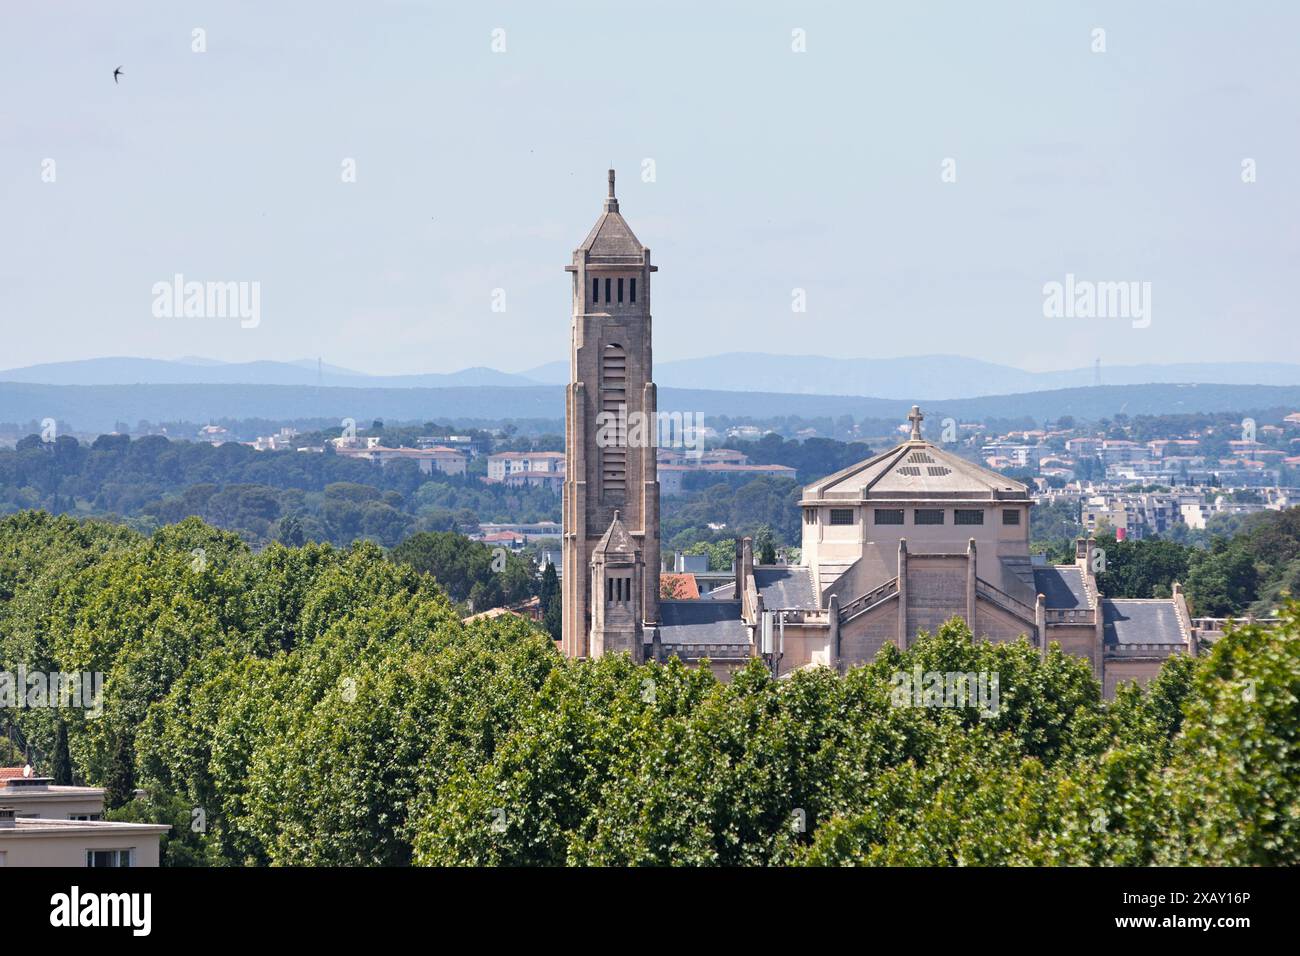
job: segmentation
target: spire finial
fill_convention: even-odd
[[[619,207],[615,192],[615,170],[611,167],[608,171],[608,194],[604,206],[606,211],[618,212]]]
[[[918,406],[914,405],[908,418],[912,422],[911,440],[916,441],[922,440],[921,429],[921,423],[924,417]]]

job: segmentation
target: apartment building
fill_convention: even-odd
[[[158,867],[161,837],[171,829],[168,825],[113,822],[103,820],[104,791],[100,788],[55,785],[51,779],[34,776],[30,768],[0,768],[0,867]]]

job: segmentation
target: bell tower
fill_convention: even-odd
[[[566,656],[583,658],[624,651],[641,662],[648,634],[658,623],[660,553],[659,500],[655,438],[657,434],[656,390],[652,380],[650,277],[657,269],[619,212],[614,170],[610,170],[604,210],[565,270],[572,273],[570,380],[566,393],[566,469],[563,490],[563,602],[562,647]]]

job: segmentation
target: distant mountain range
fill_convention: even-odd
[[[133,426],[140,420],[202,423],[230,419],[264,419],[272,423],[314,419],[458,422],[464,424],[530,419],[543,420],[558,430],[564,414],[564,391],[560,386],[407,388],[207,384],[129,385],[49,385],[0,381],[0,422],[23,424],[52,417],[80,432],[108,432],[118,420]],[[708,419],[720,417],[767,419],[785,416],[838,418],[843,415],[902,423],[913,401],[920,403],[930,425],[950,416],[963,421],[1011,420],[1054,421],[1066,415],[1093,421],[1123,412],[1130,415],[1214,412],[1255,415],[1300,410],[1300,386],[1146,384],[1092,387],[947,400],[926,398],[924,393],[909,399],[667,388],[659,389],[659,410],[701,413]]]
[[[432,373],[409,375],[375,376],[331,365],[322,365],[319,371],[315,360],[307,359],[287,362],[267,361],[228,363],[194,357],[175,360],[164,360],[128,357],[107,357],[87,360],[51,363],[0,371],[0,381],[52,385],[257,385],[349,387],[422,388],[495,386],[537,386],[538,381],[488,368],[470,368],[452,373]]]
[[[1093,386],[1097,372],[1091,367],[1037,373],[959,356],[934,355],[898,358],[841,358],[754,353],[728,354],[655,363],[654,377],[660,387],[805,395],[866,396],[904,400],[949,400]],[[171,360],[115,357],[53,363],[0,371],[0,382],[52,385],[260,385],[398,389],[402,388],[529,387],[564,384],[568,378],[568,361],[551,362],[514,374],[480,366],[450,373],[372,375],[332,365],[318,366],[314,359],[228,363],[196,357]],[[1184,384],[1300,386],[1300,364],[1259,362],[1209,363],[1102,366],[1101,379],[1103,385]]]

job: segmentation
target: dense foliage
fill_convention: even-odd
[[[120,516],[146,532],[192,515],[236,533],[257,547],[274,540],[294,544],[314,540],[344,545],[362,536],[390,547],[411,533],[424,530],[472,530],[481,522],[559,520],[559,496],[550,490],[486,485],[473,476],[423,475],[414,461],[393,462],[383,467],[329,452],[261,451],[236,443],[213,445],[150,436],[131,441],[126,435],[103,435],[87,446],[66,435],[45,443],[37,436],[24,437],[13,450],[0,449],[0,513],[34,508],[83,516]]]
[[[234,532],[256,548],[275,540],[292,546],[315,540],[345,546],[362,537],[390,548],[410,535],[428,531],[473,531],[482,523],[529,523],[560,520],[560,494],[542,487],[511,487],[479,481],[487,467],[477,458],[466,476],[424,475],[412,460],[380,466],[331,452],[259,451],[238,443],[215,445],[149,436],[132,441],[127,435],[103,435],[87,446],[66,435],[48,443],[33,435],[22,438],[14,449],[0,449],[0,514],[35,508],[80,517],[119,517],[145,534],[193,515],[216,527]],[[785,479],[722,480],[702,473],[686,494],[662,500],[663,539],[671,548],[754,533],[765,524],[775,530],[778,544],[799,544],[798,482]],[[796,466],[801,481],[820,477],[868,454],[864,445],[821,439],[789,442],[771,434],[758,442],[739,442],[756,463]],[[410,441],[429,428],[386,428],[377,421],[367,433],[393,445]],[[528,439],[506,436],[496,450],[551,449],[563,440],[550,436]],[[315,432],[300,439],[320,443],[328,436]]]
[[[1205,549],[1168,540],[1116,541],[1112,535],[1099,537],[1096,544],[1105,549],[1106,569],[1097,576],[1100,588],[1107,596],[1140,598],[1167,597],[1175,580],[1184,584],[1194,614],[1208,616],[1268,615],[1285,597],[1300,597],[1300,508],[1293,507],[1282,511],[1267,511],[1246,516],[1239,524],[1240,531],[1230,538],[1216,536]]]
[[[1053,650],[1044,657],[1027,644],[975,643],[959,621],[842,676],[817,668],[777,681],[757,661],[723,685],[706,669],[632,663],[623,657],[566,662],[541,629],[511,616],[466,623],[432,578],[362,542],[345,550],[317,544],[252,551],[236,537],[191,519],[147,536],[109,525],[26,512],[0,521],[0,666],[104,672],[103,715],[48,708],[2,711],[14,739],[47,770],[64,746],[74,779],[108,786],[117,817],[171,822],[168,863],[283,864],[1004,864],[1295,863],[1300,855],[1300,764],[1296,728],[1300,681],[1300,606],[1290,605],[1280,632],[1246,627],[1225,637],[1204,660],[1174,659],[1144,693],[1130,686],[1106,704],[1086,663]],[[997,675],[996,708],[899,706],[893,681],[912,671]]]

